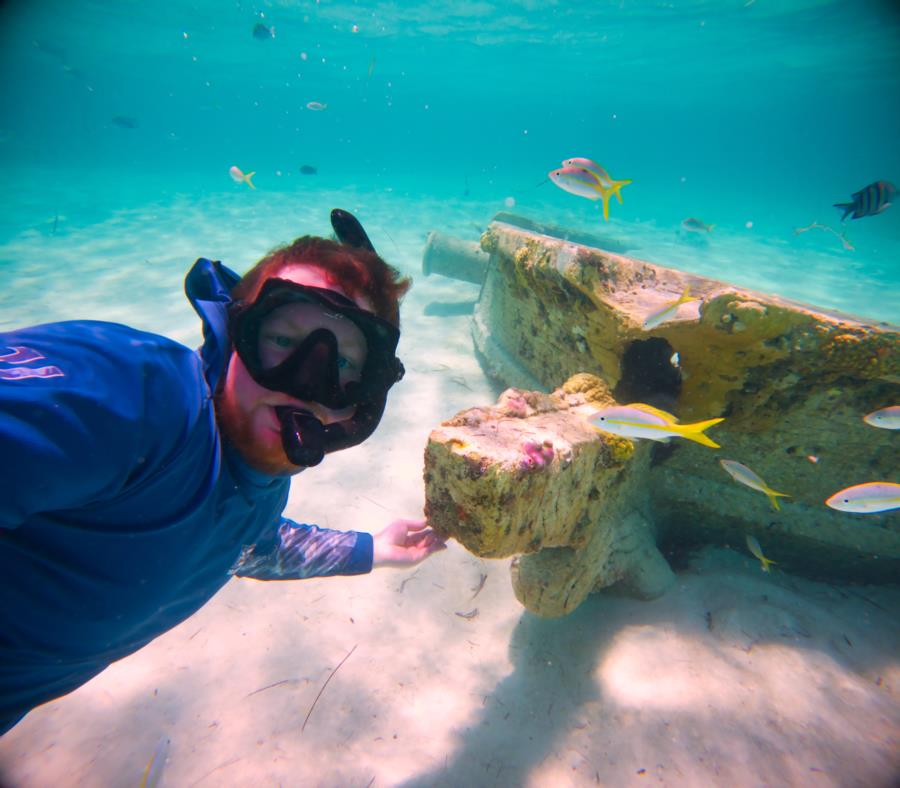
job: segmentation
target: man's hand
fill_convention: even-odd
[[[398,567],[415,565],[433,553],[446,548],[445,541],[437,536],[431,528],[427,527],[425,520],[397,519],[379,533],[373,536],[374,551],[373,560],[373,568],[387,566]]]

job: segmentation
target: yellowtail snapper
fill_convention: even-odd
[[[588,419],[588,423],[597,430],[633,439],[646,439],[663,442],[675,437],[684,438],[712,448],[721,448],[703,432],[725,419],[717,418],[690,424],[681,424],[674,415],[643,403],[633,403],[629,405],[607,407],[594,412]]]
[[[900,508],[900,484],[889,482],[870,482],[849,487],[839,491],[828,498],[825,502],[830,508],[849,513],[867,514],[893,510]]]
[[[141,780],[139,784],[139,788],[155,788],[159,783],[168,756],[170,741],[168,737],[163,735],[157,744],[143,772]]]
[[[233,181],[237,183],[245,183],[252,189],[256,188],[252,181],[252,177],[257,173],[253,172],[245,173],[238,167],[235,165],[229,168],[229,174]]]
[[[777,499],[779,497],[791,497],[787,494],[778,492],[769,487],[764,480],[748,467],[734,460],[722,459],[719,462],[725,471],[735,480],[753,489],[764,493],[769,499],[775,510],[780,510],[780,506]]]
[[[622,200],[619,190],[624,186],[630,184],[631,180],[623,180],[617,181],[611,178],[604,168],[592,160],[584,158],[571,158],[563,161],[563,167],[552,171],[548,174],[548,178],[559,187],[567,192],[593,200],[602,200],[604,220],[608,220],[608,202],[610,196],[615,195],[621,204]]]
[[[900,429],[900,404],[879,409],[863,416],[863,421],[871,426],[883,429],[894,430]]]
[[[762,549],[757,539],[751,535],[746,535],[745,541],[749,550],[761,563],[761,567],[764,572],[769,572],[769,566],[777,563],[777,562],[767,558],[763,554]]]
[[[690,295],[690,287],[688,284],[679,298],[666,303],[662,306],[646,317],[642,325],[645,330],[650,330],[669,320],[675,316],[680,306],[685,303],[700,300]]]

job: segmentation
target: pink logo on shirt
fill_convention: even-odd
[[[0,367],[0,380],[20,380],[30,378],[49,378],[65,376],[64,372],[57,366],[51,365],[32,368],[19,365],[27,364],[45,359],[42,354],[30,348],[22,346],[14,346],[6,348],[11,352],[0,353],[0,364],[18,365],[10,368]]]

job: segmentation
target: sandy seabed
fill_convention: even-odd
[[[900,780],[900,590],[895,587],[828,586],[776,571],[767,576],[745,552],[710,548],[696,555],[665,597],[643,603],[609,591],[596,595],[566,619],[543,620],[525,612],[512,595],[507,560],[484,561],[453,545],[413,570],[380,569],[367,576],[282,582],[232,581],[197,614],[71,694],[33,712],[0,741],[0,785],[11,786],[136,786],[161,736],[171,740],[160,786],[555,786],[704,785],[892,786]],[[46,217],[2,243],[1,328],[46,320],[87,317],[121,321],[195,345],[200,333],[180,290],[184,273],[197,255],[216,257],[242,272],[267,249],[305,231],[327,233],[327,209],[335,205],[357,212],[382,254],[417,279],[403,309],[405,380],[394,389],[380,430],[360,448],[334,455],[294,480],[287,516],[331,528],[377,531],[397,516],[420,516],[423,506],[422,457],[429,430],[461,409],[493,401],[498,393],[484,377],[472,352],[468,317],[478,286],[419,274],[424,234],[432,228],[474,240],[498,204],[462,208],[435,202],[398,221],[397,197],[344,190],[293,206],[264,195],[249,209],[242,194],[204,201],[179,199],[49,233]],[[854,310],[836,279],[827,305]],[[666,265],[679,263],[634,251],[636,256]]]

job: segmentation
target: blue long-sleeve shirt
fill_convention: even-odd
[[[188,294],[204,321],[205,345],[199,353],[163,337],[111,323],[80,321],[46,324],[0,335],[0,731],[35,705],[71,690],[115,660],[132,652],[193,614],[234,574],[267,580],[368,572],[372,565],[372,539],[365,533],[328,531],[282,518],[291,482],[252,470],[222,437],[216,423],[212,395],[228,354],[224,309],[233,274],[200,260],[188,277]]]

